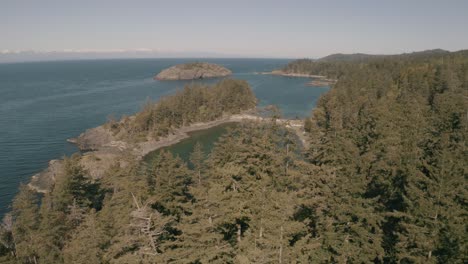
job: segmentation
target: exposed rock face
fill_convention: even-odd
[[[34,175],[28,185],[33,189],[41,193],[47,193],[52,187],[55,181],[56,177],[63,173],[63,161],[61,160],[50,160],[48,168],[41,172]]]
[[[106,129],[102,126],[100,126],[95,128],[89,129],[85,132],[80,135],[79,137],[67,140],[68,142],[76,144],[81,150],[96,150],[104,145],[108,144],[115,140],[110,130]]]
[[[230,70],[222,66],[216,64],[208,63],[197,62],[195,63],[191,63],[176,65],[162,71],[153,78],[159,80],[189,80],[198,79],[219,77],[223,77],[231,75],[232,73]]]

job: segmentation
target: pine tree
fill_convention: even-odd
[[[91,202],[88,198],[89,193],[87,193],[87,183],[88,185],[87,173],[84,169],[79,163],[80,159],[80,155],[73,155],[72,157],[64,159],[64,170],[63,175],[59,175],[56,180],[55,186],[53,191],[54,199],[57,209],[64,211],[68,211],[70,206],[74,204],[80,207],[87,207],[91,205]]]
[[[92,210],[80,226],[74,231],[70,240],[67,244],[63,251],[65,263],[103,263],[103,257],[104,253],[103,248],[105,248],[106,244],[110,242],[107,234],[103,231],[97,218],[96,213]]]
[[[190,171],[180,158],[174,158],[171,152],[161,151],[158,156],[153,162],[152,167],[151,176],[154,180],[154,191],[151,196],[152,204],[153,208],[157,209],[161,213],[166,214],[177,215],[179,216],[188,212],[184,205],[190,201],[190,194],[187,187],[191,184],[192,180]]]
[[[39,226],[38,209],[38,199],[36,194],[26,185],[20,185],[19,192],[13,201],[12,214],[14,221],[12,230],[15,246],[15,255],[20,262],[29,263],[38,263],[38,255],[36,245],[41,242],[38,241],[37,232]]]
[[[204,161],[205,155],[203,152],[203,148],[200,142],[197,142],[194,146],[193,152],[191,154],[189,159],[194,169],[196,174],[196,178],[198,182],[198,184],[201,184],[202,178],[201,180],[202,176],[201,175],[204,168]]]
[[[0,224],[0,260],[5,262],[10,261],[14,261],[12,260],[15,256],[15,251],[14,253],[15,248],[13,236],[12,232],[13,230],[13,219],[12,215],[9,213],[5,215]]]
[[[41,242],[37,246],[39,263],[64,263],[62,252],[63,247],[66,242],[67,233],[74,227],[74,224],[67,220],[67,216],[63,211],[55,209],[53,199],[50,194],[46,194],[42,199],[39,213],[41,217],[38,232],[38,237]]]

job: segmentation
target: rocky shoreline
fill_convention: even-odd
[[[93,179],[98,179],[102,178],[110,167],[118,161],[122,167],[126,166],[125,158],[129,156],[136,157],[137,160],[142,160],[145,155],[158,149],[175,144],[189,137],[190,132],[207,129],[228,123],[240,122],[248,120],[253,121],[266,121],[271,119],[261,117],[254,114],[252,109],[241,114],[230,115],[213,121],[200,123],[195,123],[189,126],[179,128],[169,135],[158,140],[150,139],[143,142],[136,143],[132,143],[115,139],[110,130],[103,125],[87,130],[76,138],[71,138],[66,141],[77,145],[82,152],[80,163],[88,172]],[[51,160],[48,167],[44,170],[34,175],[28,185],[32,189],[40,193],[47,193],[53,185],[57,176],[63,173],[63,160]],[[296,120],[280,119],[276,121],[295,131],[305,146],[305,139],[303,135],[303,124],[302,120]]]
[[[320,87],[329,86],[334,84],[338,81],[333,79],[329,79],[323,78],[325,79],[320,79],[309,81],[311,82],[306,83],[306,86],[316,87]]]
[[[307,78],[326,78],[325,76],[319,75],[306,74],[298,73],[293,73],[285,72],[281,70],[275,70],[269,73],[272,75],[277,75],[286,77],[290,77]]]
[[[262,118],[252,114],[252,110],[240,114],[230,115],[213,121],[201,123],[195,123],[189,126],[179,128],[169,135],[158,140],[150,139],[137,143],[131,143],[126,141],[118,140],[113,136],[111,131],[103,125],[89,129],[76,138],[71,138],[66,141],[77,145],[82,153],[80,164],[88,171],[90,176],[95,179],[99,179],[103,177],[105,173],[115,162],[123,160],[130,155],[136,157],[139,161],[147,154],[160,148],[169,146],[177,143],[184,139],[188,138],[190,132],[207,129],[227,123],[238,122],[245,120],[263,120]],[[56,177],[63,173],[63,160],[51,160],[46,169],[32,176],[31,180],[28,185],[32,189],[40,193],[47,193],[53,185]],[[126,162],[120,162],[121,167],[126,166]]]

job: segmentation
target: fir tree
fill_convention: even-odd
[[[201,175],[204,168],[204,161],[205,155],[203,152],[203,148],[200,142],[197,142],[194,146],[193,152],[191,153],[190,158],[189,158],[192,165],[196,174],[196,178],[198,182],[198,184],[201,184],[202,178],[201,180],[202,176]]]

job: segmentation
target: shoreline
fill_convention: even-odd
[[[318,87],[329,86],[334,84],[338,81],[334,79],[330,79],[325,76],[321,75],[306,74],[298,73],[288,73],[281,70],[274,70],[270,72],[256,72],[253,74],[266,75],[272,75],[285,77],[302,78],[309,78],[316,79],[310,81],[305,84],[307,86],[314,87]]]
[[[139,143],[140,147],[136,153],[139,160],[143,159],[149,153],[164,147],[167,147],[176,144],[185,139],[190,137],[189,133],[208,129],[225,124],[230,123],[236,123],[241,122],[245,120],[257,120],[261,121],[263,118],[250,114],[236,114],[216,120],[202,123],[195,123],[189,126],[184,127],[177,129],[174,133],[159,140],[153,141],[154,140]]]
[[[236,123],[248,120],[265,121],[265,118],[251,114],[252,109],[243,113],[226,116],[216,120],[200,123],[196,123],[177,129],[171,134],[158,140],[150,139],[143,142],[135,143],[131,143],[124,141],[116,140],[107,133],[111,132],[103,126],[106,124],[93,128],[89,129],[82,133],[78,137],[67,139],[67,141],[76,145],[82,155],[80,162],[83,167],[89,172],[89,176],[94,179],[98,179],[102,178],[110,166],[130,155],[134,156],[139,161],[143,160],[146,155],[161,148],[170,146],[190,137],[189,133],[197,131],[204,130],[228,123]],[[39,193],[47,193],[53,185],[56,177],[62,173],[63,165],[63,160],[52,159],[48,164],[47,168],[33,175],[27,185],[33,190]],[[98,142],[81,142],[84,141],[91,141],[96,140]],[[125,161],[120,166],[126,166]],[[280,120],[281,124],[286,121]],[[104,136],[104,141],[101,137]]]
[[[116,140],[109,129],[105,128],[105,124],[85,131],[75,138],[66,139],[67,141],[74,144],[78,147],[81,154],[80,164],[89,172],[89,176],[94,179],[99,179],[105,176],[106,171],[119,160],[122,167],[126,166],[125,157],[130,155],[135,157],[139,161],[143,160],[146,155],[161,148],[170,146],[178,143],[190,137],[189,133],[197,131],[209,129],[217,126],[229,123],[237,123],[245,121],[254,121],[263,122],[272,120],[253,114],[253,108],[240,114],[229,115],[213,121],[198,123],[176,129],[173,133],[157,140],[148,138],[146,141],[135,143],[120,140]],[[33,190],[39,193],[45,193],[49,192],[55,182],[55,178],[63,173],[63,160],[54,159],[49,162],[48,167],[38,173],[34,174],[27,185]],[[292,129],[299,137],[305,148],[307,143],[304,137],[303,124],[303,120],[277,119],[276,122],[283,125],[287,128]]]
[[[297,73],[288,73],[278,70],[273,70],[275,71],[267,72],[254,72],[254,74],[261,75],[271,75],[287,77],[308,78],[326,78],[326,76],[320,75],[305,74]]]
[[[309,82],[308,81],[305,85],[307,86],[314,87],[319,87],[330,86],[334,84],[336,84],[337,80],[324,78],[322,79],[313,80]]]

